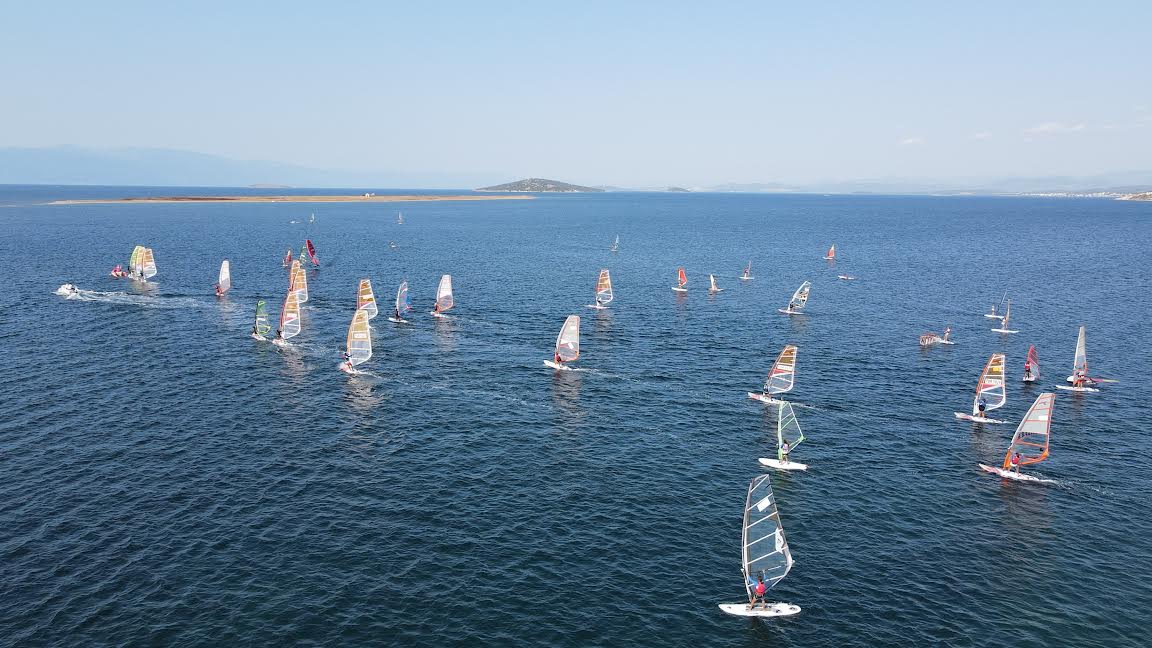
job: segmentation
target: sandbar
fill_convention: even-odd
[[[169,204],[180,203],[317,203],[354,202],[406,202],[429,201],[464,201],[534,199],[529,195],[376,195],[296,195],[262,196],[249,195],[233,196],[166,196],[59,200],[46,203],[52,205],[154,203]]]

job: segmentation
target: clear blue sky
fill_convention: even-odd
[[[201,2],[152,2],[6,2],[0,52],[0,146],[164,147],[330,168],[391,169],[548,177],[593,184],[697,186],[719,182],[792,181],[887,177],[971,177],[1089,173],[1152,169],[1152,2],[666,2]]]

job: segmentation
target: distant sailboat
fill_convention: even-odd
[[[981,375],[976,391],[971,414],[955,413],[956,418],[977,422],[1001,424],[1006,421],[986,418],[986,414],[1001,407],[1006,403],[1005,376],[1005,354],[995,353],[989,359]],[[982,412],[980,404],[985,406]]]
[[[619,236],[617,235],[614,242],[610,248],[611,252],[615,253],[619,251]]]
[[[925,347],[940,344],[952,345],[954,342],[950,340],[951,329],[948,326],[944,331],[943,336],[932,332],[922,334],[919,339],[920,346]]]
[[[608,308],[608,304],[613,301],[614,297],[610,273],[606,267],[600,271],[597,282],[595,292],[595,303],[587,306],[588,308],[603,309]]]
[[[778,309],[778,312],[790,315],[802,313],[808,299],[811,285],[809,281],[804,281],[794,293],[786,308]]]
[[[267,341],[266,337],[272,330],[270,323],[265,301],[261,300],[257,302],[252,333],[253,338],[260,341]]]
[[[756,589],[761,581],[769,590],[787,575],[794,563],[785,537],[771,484],[771,476],[766,474],[752,479],[749,485],[745,505],[741,538],[742,573],[748,599],[747,603],[720,603],[719,608],[726,613],[738,616],[759,617],[770,617],[794,615],[801,611],[800,606],[784,603],[756,603]]]
[[[372,357],[372,341],[369,323],[368,310],[358,309],[354,314],[347,333],[345,359],[339,366],[340,370],[350,374],[356,374],[361,373],[355,368]]]
[[[1072,386],[1058,385],[1057,389],[1085,392],[1099,392],[1097,388],[1091,386],[1099,381],[1088,376],[1088,364],[1086,354],[1086,327],[1082,325],[1079,329],[1074,359],[1073,373],[1065,379]]]
[[[757,461],[763,465],[789,471],[795,470],[802,471],[807,470],[808,466],[802,463],[791,461],[789,455],[805,439],[792,407],[790,403],[781,401],[778,412],[777,440],[778,455],[777,459],[761,458]]]
[[[745,281],[753,279],[751,272],[752,264],[752,260],[749,260],[742,273],[740,279]]]
[[[306,303],[309,298],[307,276],[300,260],[297,259],[293,261],[290,273],[290,289],[296,296],[297,302],[300,304]]]
[[[784,403],[773,396],[791,391],[795,382],[796,363],[798,348],[794,345],[786,345],[780,353],[771,368],[761,393],[752,392],[748,393],[749,398],[772,404]]]
[[[368,320],[374,319],[378,314],[378,308],[370,280],[366,278],[361,280],[360,279],[357,296],[357,309],[366,311]]]
[[[405,324],[409,322],[403,318],[403,315],[412,309],[408,299],[408,285],[406,281],[402,281],[399,285],[395,301],[394,311],[393,315],[388,320],[397,323]]]
[[[715,280],[714,275],[709,274],[710,286],[709,290],[709,294],[715,294],[723,291],[724,289],[718,287]]]
[[[1037,351],[1034,345],[1031,345],[1026,356],[1025,369],[1023,380],[1025,382],[1034,382],[1039,380],[1041,374]]]
[[[230,265],[228,260],[223,260],[219,270],[218,281],[215,287],[215,292],[217,297],[221,297],[231,288],[230,269]]]
[[[1005,312],[1002,319],[1002,323],[1000,327],[991,329],[991,331],[1006,334],[1011,334],[1018,333],[1018,331],[1008,329],[1011,313],[1011,301],[1010,298],[1007,302]]]
[[[979,464],[983,470],[1012,480],[1045,483],[1056,483],[1052,480],[1043,479],[1021,473],[1020,469],[1024,466],[1043,462],[1049,455],[1050,429],[1056,394],[1046,392],[1039,395],[1020,423],[1013,437],[1000,468]]]
[[[836,247],[833,243],[823,258],[826,260],[835,260],[836,256]]]
[[[287,268],[290,267],[293,259],[292,248],[289,248],[287,251],[285,256],[283,260],[283,267]]]
[[[545,366],[558,370],[571,370],[568,364],[578,359],[580,354],[580,317],[576,315],[570,315],[566,319],[557,337],[552,360],[544,361]]]
[[[301,316],[300,305],[295,291],[289,290],[282,308],[279,326],[276,337],[272,343],[282,346],[290,345],[287,341],[301,333]]]
[[[686,275],[684,268],[682,266],[677,268],[677,285],[671,289],[678,292],[687,292],[686,285],[688,281]]]
[[[404,224],[404,220],[403,216],[401,212],[397,212],[397,224],[400,225]]]
[[[436,317],[444,317],[443,314],[454,307],[454,301],[451,275],[445,274],[441,279],[438,286],[435,305],[431,314]]]

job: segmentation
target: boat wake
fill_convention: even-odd
[[[53,293],[70,300],[105,303],[115,305],[130,305],[148,308],[169,309],[194,308],[205,308],[207,304],[198,299],[190,297],[167,297],[111,291],[99,291],[80,289],[69,284],[64,284]]]

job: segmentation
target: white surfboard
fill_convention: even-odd
[[[798,314],[802,314],[802,312],[800,311],[794,311],[790,309],[782,308],[783,309],[778,309],[778,312],[784,314],[791,315]]]
[[[778,404],[784,401],[773,398],[769,395],[761,393],[755,392],[748,392],[748,397],[751,399],[757,400],[767,404]]]
[[[806,471],[809,467],[805,464],[793,461],[783,462],[777,459],[765,458],[759,458],[758,460],[760,464],[781,470],[792,471]]]
[[[1045,479],[1026,474],[1019,473],[1015,471],[997,468],[980,463],[979,466],[985,471],[999,476],[1003,478],[1010,479],[1017,481],[1050,484],[1056,484],[1055,480]]]
[[[993,331],[991,332],[996,332],[1004,334],[1011,334],[1018,333],[1018,330],[1012,330],[1001,328],[994,328],[989,330]]]
[[[955,412],[956,419],[968,420],[973,422],[995,424],[1003,424],[1007,421],[1002,420],[986,418],[965,413]]]
[[[388,316],[388,321],[395,323],[401,324],[405,324],[409,323],[409,321],[401,318],[389,317]]]
[[[1096,388],[1090,387],[1078,387],[1066,385],[1057,385],[1056,388],[1058,389],[1076,392],[1099,392],[1100,390]]]
[[[676,287],[672,287],[671,289],[676,292],[682,292],[686,293],[687,292],[687,288]]]
[[[800,607],[796,605],[784,603],[772,603],[764,604],[763,608],[759,604],[754,607],[746,603],[724,603],[717,606],[724,612],[735,616],[752,617],[774,617],[795,615],[801,611]]]
[[[259,335],[255,333],[250,333],[250,335],[254,340],[261,341],[267,341],[267,338],[265,336]]]
[[[546,366],[552,368],[556,370],[567,371],[573,370],[573,368],[565,365],[562,363],[557,363],[550,360],[546,360],[542,362]]]

